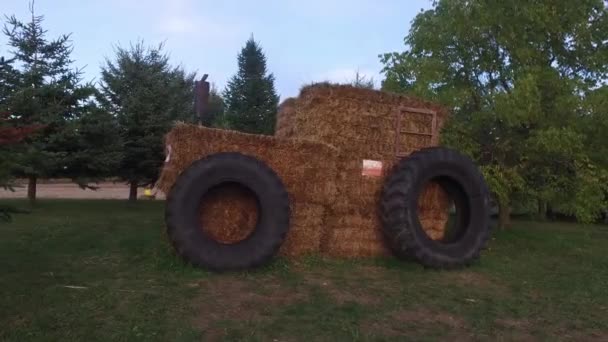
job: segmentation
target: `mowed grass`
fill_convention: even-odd
[[[344,261],[310,257],[294,261],[279,259],[263,269],[251,272],[215,275],[186,266],[174,256],[164,237],[163,202],[143,202],[133,205],[120,201],[41,201],[31,214],[16,216],[13,223],[0,225],[0,341],[190,341],[208,340],[251,341],[320,341],[487,340],[608,340],[608,227],[550,223],[517,222],[512,230],[496,233],[481,262],[465,270],[453,271],[426,270],[414,263],[388,259]],[[25,202],[13,202],[25,207]]]

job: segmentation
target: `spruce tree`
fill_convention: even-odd
[[[11,171],[13,167],[13,152],[11,147],[20,142],[30,135],[43,128],[39,126],[34,126],[16,127],[10,122],[9,113],[0,111],[0,189],[8,190],[12,190],[12,182]],[[12,206],[0,204],[0,221],[10,221],[11,214],[24,212]],[[3,93],[6,89],[0,87],[0,99],[3,99]],[[5,103],[0,100],[0,107]]]
[[[7,66],[5,61],[0,84],[3,88],[2,105],[10,115],[11,124],[17,126],[43,125],[44,129],[23,141],[16,156],[16,171],[19,176],[28,178],[28,196],[31,202],[35,201],[37,178],[60,175],[73,164],[72,155],[62,143],[75,133],[74,124],[82,117],[84,108],[96,90],[90,85],[81,85],[81,71],[72,68],[70,35],[62,35],[53,40],[48,40],[46,30],[42,27],[43,17],[35,14],[33,2],[30,6],[31,18],[29,22],[22,22],[14,16],[7,17],[3,30],[8,39],[13,66]]]
[[[276,116],[279,99],[274,86],[274,77],[272,73],[268,74],[267,69],[267,60],[260,46],[252,37],[247,42],[238,56],[238,72],[229,81],[224,96],[226,107],[226,124],[232,129],[249,133],[272,135],[274,133]]]
[[[164,160],[164,143],[163,138],[175,121],[194,122],[196,117],[194,111],[194,74],[187,73],[180,67],[171,67],[169,58],[163,51],[163,46],[153,47],[146,47],[142,41],[127,48],[117,47],[114,60],[106,60],[102,68],[101,93],[99,99],[105,109],[114,115],[118,121],[118,128],[123,141],[122,156],[117,173],[119,177],[130,185],[129,201],[136,201],[138,187],[153,184],[157,179]]]
[[[1,55],[0,60],[0,113],[6,113],[8,110],[8,100],[11,94],[13,93],[18,82],[18,73],[13,64],[14,61],[10,59],[5,59],[5,57]]]

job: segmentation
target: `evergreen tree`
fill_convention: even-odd
[[[8,111],[8,102],[9,96],[13,93],[18,82],[18,73],[15,69],[13,65],[14,60],[6,60],[3,55],[0,59],[0,113],[4,113]]]
[[[279,98],[275,91],[273,74],[267,74],[267,60],[260,46],[252,37],[247,42],[238,56],[238,73],[231,78],[224,93],[224,97],[226,105],[226,123],[229,128],[245,132],[272,135],[274,131]]]
[[[60,178],[70,178],[82,188],[96,189],[96,187],[89,184],[105,178],[115,176],[122,157],[122,138],[120,134],[117,119],[109,112],[101,108],[97,104],[90,102],[83,109],[83,113],[79,120],[69,121],[66,126],[68,134],[64,134],[57,143],[61,144],[62,148],[70,157],[65,161],[64,165],[50,176]]]
[[[13,163],[11,146],[20,142],[30,135],[43,128],[39,126],[34,126],[16,127],[10,122],[9,113],[0,111],[0,189],[8,190],[12,190],[11,181],[12,180],[11,171],[14,167]],[[12,206],[4,205],[0,205],[0,221],[10,221],[12,213],[16,213],[23,212]],[[0,88],[0,98],[5,98],[3,92],[7,89],[3,88]],[[0,108],[5,103],[0,101]]]
[[[2,102],[4,109],[10,113],[11,124],[18,126],[43,125],[44,129],[23,141],[16,156],[16,170],[20,176],[28,177],[28,198],[33,202],[36,197],[36,185],[38,177],[48,177],[68,170],[69,165],[73,165],[72,154],[61,143],[76,131],[74,126],[83,115],[83,109],[96,90],[90,85],[81,85],[81,71],[72,69],[70,35],[62,35],[54,40],[47,40],[45,31],[42,26],[43,17],[35,15],[33,2],[30,6],[31,20],[25,23],[19,20],[15,16],[7,17],[3,32],[7,37],[15,67],[4,64],[0,86],[4,88]]]
[[[195,122],[196,118],[194,111],[193,92],[195,74],[187,74],[181,67],[172,67],[169,62],[169,57],[164,53],[162,44],[153,48],[145,47],[143,42],[139,42],[127,49],[117,47],[115,60],[107,60],[102,68],[101,93],[99,99],[105,109],[116,117],[123,144],[123,154],[117,175],[130,185],[129,199],[134,202],[137,198],[137,187],[153,184],[157,178],[164,159],[164,145],[163,138],[175,121]]]

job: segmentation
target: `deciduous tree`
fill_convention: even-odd
[[[443,133],[443,142],[469,154],[480,164],[499,203],[502,227],[507,225],[512,199],[519,195],[531,196],[542,203],[560,206],[584,221],[592,221],[603,204],[599,170],[590,154],[590,146],[578,124],[588,113],[584,108],[585,97],[608,78],[608,10],[603,0],[584,0],[580,1],[554,0],[527,1],[523,0],[492,1],[488,0],[438,0],[432,8],[417,15],[405,40],[406,51],[381,55],[386,77],[383,83],[384,90],[410,93],[438,101],[453,109],[454,114]]]

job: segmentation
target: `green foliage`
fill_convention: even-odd
[[[267,74],[267,65],[266,57],[258,43],[252,37],[248,40],[238,56],[238,72],[229,81],[224,96],[226,107],[226,115],[224,123],[232,129],[250,133],[273,135],[274,131],[279,99],[274,86],[274,74]]]
[[[0,113],[6,112],[8,110],[7,99],[12,91],[14,82],[14,77],[16,77],[16,73],[12,65],[11,61],[6,61],[4,57],[0,57]],[[5,188],[8,184],[10,177],[10,170],[12,166],[9,153],[6,151],[4,146],[0,146],[0,188]],[[1,128],[4,122],[0,121],[0,126]]]
[[[141,41],[127,48],[117,47],[114,60],[107,59],[102,68],[101,90],[99,100],[105,110],[117,119],[118,130],[123,144],[121,161],[116,175],[129,183],[143,186],[155,183],[164,158],[164,147],[163,138],[175,121],[194,122],[196,119],[193,106],[193,88],[195,75],[186,73],[181,67],[170,66],[169,56],[164,53],[162,44],[156,47],[147,47]],[[100,117],[109,126],[108,118]]]
[[[483,0],[441,0],[435,2],[433,9],[420,13],[415,19],[406,40],[407,51],[381,55],[386,77],[382,85],[385,90],[410,93],[443,103],[453,110],[453,117],[443,130],[443,143],[471,155],[480,165],[497,199],[507,205],[515,199],[530,196],[587,222],[594,219],[607,204],[600,181],[606,168],[605,147],[600,146],[606,139],[600,132],[605,125],[605,87],[597,89],[608,80],[608,9],[602,0],[565,1],[544,0],[538,1],[509,0],[500,2]]]
[[[87,179],[107,174],[113,166],[114,151],[108,151],[108,146],[101,146],[97,142],[89,140],[86,146],[79,146],[74,142],[86,142],[78,138],[91,120],[87,118],[95,104],[91,102],[96,89],[90,84],[81,85],[81,70],[73,70],[71,57],[72,47],[69,35],[62,35],[52,41],[46,38],[46,32],[42,26],[43,17],[35,15],[33,4],[29,6],[32,16],[30,22],[22,22],[13,16],[7,17],[3,32],[8,37],[8,45],[12,48],[10,62],[5,61],[0,71],[0,92],[1,110],[10,113],[11,126],[45,125],[44,129],[22,142],[18,147],[12,148],[12,166],[17,175],[36,178],[40,177],[69,176],[85,186]],[[81,154],[83,150],[91,155],[87,158],[82,158]],[[94,162],[101,159],[105,162]],[[3,172],[7,172],[6,165]]]
[[[123,155],[122,148],[123,142],[119,129],[118,123],[115,117],[107,111],[102,109],[91,103],[84,110],[83,116],[77,121],[69,122],[67,126],[69,134],[62,136],[61,144],[71,157],[63,168],[56,172],[52,177],[71,178],[82,187],[94,188],[88,184],[107,177],[114,177]]]
[[[9,97],[15,89],[18,82],[19,73],[15,69],[13,64],[14,60],[11,59],[7,60],[3,55],[0,59],[0,113],[7,112],[8,110],[8,101]]]
[[[605,133],[608,132],[608,84],[604,86],[590,91],[585,99],[584,108],[585,114],[582,119],[578,124],[580,129],[586,136],[586,145],[589,146],[589,153],[591,160],[602,168],[608,170],[608,134]]]

